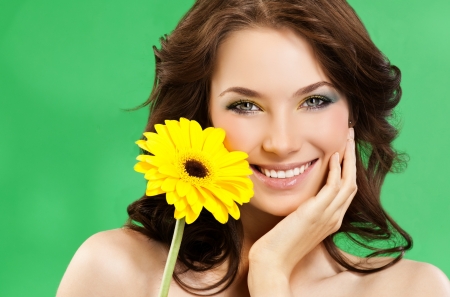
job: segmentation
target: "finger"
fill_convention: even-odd
[[[353,138],[347,141],[346,148],[344,154],[342,175],[341,186],[339,193],[333,201],[330,206],[332,208],[338,208],[342,206],[346,202],[348,198],[351,194],[356,188],[356,165],[355,146]]]
[[[357,175],[356,174],[356,162],[355,147],[355,143],[353,137],[353,132],[351,132],[347,141],[347,143],[343,158],[343,163],[342,178],[345,180],[347,177],[352,178]],[[349,130],[353,131],[353,127]]]
[[[341,218],[343,218],[351,203],[357,192],[357,189],[355,189],[350,195],[348,199],[347,199],[342,207],[341,214]]]
[[[342,187],[335,197],[335,199],[331,202],[329,206],[324,212],[325,215],[329,215],[339,219],[340,220],[342,220],[342,218],[347,210],[357,192],[357,188],[355,184],[354,188],[353,186],[348,186]]]
[[[346,138],[350,139],[354,139],[354,128],[349,128],[348,131],[348,137]]]
[[[347,211],[357,192],[357,190],[355,190],[348,198],[343,206],[335,212],[333,217],[331,220],[332,222],[336,222],[332,231],[333,233],[339,231],[339,230],[341,227],[345,214]]]
[[[328,174],[326,183],[321,189],[316,196],[316,200],[317,200],[322,210],[328,207],[339,191],[341,186],[341,169],[339,161],[339,153],[334,153],[331,157],[329,161],[329,167],[330,169]]]

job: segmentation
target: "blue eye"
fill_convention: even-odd
[[[299,106],[308,110],[315,110],[326,107],[327,106],[333,101],[324,96],[318,95],[314,95],[309,97]]]
[[[241,100],[238,101],[233,103],[228,106],[227,105],[227,110],[231,110],[239,114],[248,114],[256,112],[261,110],[257,105],[249,101]]]

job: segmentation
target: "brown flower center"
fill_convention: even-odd
[[[207,176],[209,172],[208,171],[206,167],[200,162],[196,160],[194,160],[190,159],[192,160],[187,160],[184,164],[185,169],[186,171],[189,175],[190,176],[201,178],[203,178]]]

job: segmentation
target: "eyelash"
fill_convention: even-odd
[[[327,106],[332,103],[332,100],[324,96],[320,95],[313,95],[309,97],[302,103],[302,107],[308,100],[315,99],[322,101],[323,102],[318,105],[314,106],[309,106],[305,108],[308,110],[318,110],[323,108]]]
[[[261,110],[261,108],[253,102],[248,100],[239,100],[237,101],[232,103],[225,108],[228,110],[230,110],[239,114],[252,114]],[[333,102],[332,100],[324,96],[320,95],[312,95],[307,98],[303,102],[300,107],[304,105],[308,101],[312,99],[316,99],[321,101],[323,102],[319,104],[314,106],[308,106],[307,105],[306,110],[318,110],[323,108],[327,106]],[[254,106],[258,108],[260,110],[244,110],[237,107],[247,103]]]
[[[259,106],[252,102],[247,100],[239,100],[237,101],[232,103],[225,108],[228,110],[230,110],[239,114],[252,114],[260,110],[262,109]],[[244,110],[237,107],[245,104],[245,103],[250,104],[258,108],[259,110]]]

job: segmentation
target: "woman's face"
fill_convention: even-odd
[[[333,153],[338,152],[342,157],[348,135],[349,108],[346,100],[332,85],[321,69],[312,49],[304,39],[288,29],[278,30],[262,28],[237,31],[231,34],[219,47],[217,59],[211,82],[210,105],[210,114],[213,126],[223,128],[226,132],[225,146],[230,150],[238,150],[246,152],[253,171],[254,195],[250,203],[255,207],[267,213],[279,216],[286,216],[297,208],[303,201],[316,195],[326,180],[329,160]]]

